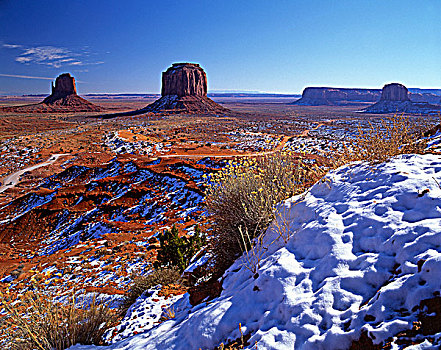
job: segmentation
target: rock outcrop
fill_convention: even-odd
[[[229,112],[229,110],[216,103],[207,97],[207,78],[205,72],[198,64],[190,63],[175,63],[162,74],[162,81],[161,98],[144,108],[144,111],[158,112],[171,111],[187,113],[203,113],[216,114]]]
[[[383,87],[380,101],[362,111],[362,112],[379,114],[390,113],[400,113],[423,114],[437,113],[441,110],[441,106],[434,105],[424,102],[414,102],[410,100],[408,90],[404,85],[397,83],[390,83],[392,84],[387,84]]]
[[[349,105],[361,102],[375,102],[379,100],[381,91],[378,89],[355,89],[343,88],[321,87],[306,87],[302,94],[302,98],[292,103],[296,105],[316,106],[327,105]]]
[[[104,109],[78,96],[75,83],[75,79],[68,73],[64,73],[57,77],[55,81],[55,86],[52,82],[52,88],[51,95],[45,98],[41,103],[12,107],[3,107],[1,111],[23,113],[52,113],[75,112],[98,112]]]

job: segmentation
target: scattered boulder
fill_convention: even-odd
[[[207,97],[207,79],[206,74],[199,64],[191,63],[175,63],[164,72],[162,74],[162,81],[161,98],[146,107],[144,111],[156,112],[173,111],[187,113],[204,113],[215,114],[228,112],[228,110]]]
[[[424,114],[438,113],[441,109],[441,106],[434,105],[424,102],[414,102],[410,100],[408,90],[404,85],[397,83],[390,83],[392,84],[387,84],[383,87],[380,101],[362,111],[362,112],[379,114],[390,113],[401,113]]]
[[[47,97],[40,103],[21,106],[4,107],[0,109],[6,112],[29,113],[41,113],[84,112],[98,112],[104,109],[78,96],[75,83],[75,78],[68,73],[64,73],[57,77],[55,81],[55,86],[52,82],[52,88],[51,95]]]

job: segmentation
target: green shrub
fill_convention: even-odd
[[[189,237],[184,236],[180,237],[177,227],[173,225],[172,229],[159,234],[160,247],[157,256],[157,261],[154,266],[158,267],[162,266],[169,267],[175,267],[182,271],[187,267],[191,259],[201,248],[205,243],[206,240],[198,225],[196,225],[194,234]]]

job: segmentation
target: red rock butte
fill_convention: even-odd
[[[98,112],[102,110],[102,108],[84,99],[77,95],[75,80],[69,73],[63,73],[55,79],[55,86],[52,82],[52,88],[51,95],[47,97],[40,103],[14,107],[3,107],[2,110],[6,112],[27,113],[43,113],[88,112]]]
[[[173,95],[177,95],[178,97],[189,96],[207,96],[207,79],[206,74],[199,64],[189,63],[175,63],[162,74],[162,87],[161,94],[162,96]]]
[[[144,110],[155,112],[172,111],[188,113],[201,113],[216,114],[229,112],[229,110],[216,103],[207,97],[207,79],[206,74],[199,64],[191,63],[175,63],[162,74],[162,81],[161,98],[146,107]]]

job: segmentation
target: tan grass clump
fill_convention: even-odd
[[[85,300],[76,298],[74,293],[64,302],[54,302],[53,298],[38,292],[32,291],[21,296],[17,302],[13,303],[3,302],[2,306],[6,314],[2,317],[2,338],[7,340],[7,349],[28,350],[64,350],[75,344],[92,345],[105,345],[102,338],[107,329],[114,325],[117,319],[116,314],[105,305],[97,302],[95,297],[88,306]]]
[[[160,284],[163,285],[167,285],[178,282],[182,276],[177,268],[159,268],[150,274],[146,276],[141,276],[134,279],[131,286],[124,296],[123,302],[120,307],[120,311],[123,316],[130,307],[130,306],[134,304],[137,298],[141,296],[144,292],[153,287]]]

